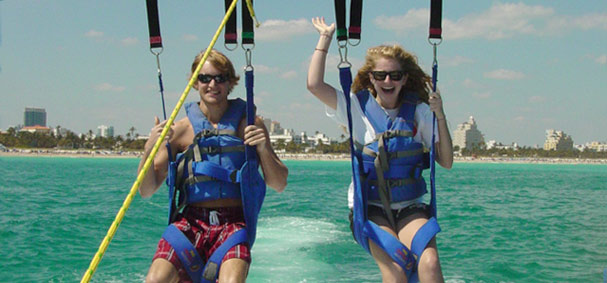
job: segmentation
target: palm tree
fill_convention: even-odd
[[[133,125],[129,130],[130,135],[128,136],[133,137],[135,136],[134,133],[136,129]]]

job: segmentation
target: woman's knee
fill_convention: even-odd
[[[435,249],[426,249],[419,260],[420,260],[418,264],[418,269],[425,272],[431,272],[440,271],[441,269],[438,254]]]
[[[390,282],[407,282],[407,279],[405,273],[399,268],[391,268],[388,270],[381,270],[382,278],[382,282],[386,283]]]

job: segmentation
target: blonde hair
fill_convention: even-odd
[[[224,54],[214,49],[212,49],[207,58],[206,62],[209,62],[223,74],[228,76],[228,81],[229,85],[228,89],[228,93],[231,93],[232,89],[237,85],[240,78],[236,73],[232,63]],[[196,56],[191,66],[191,72],[193,73],[202,59],[206,50],[203,50]]]
[[[406,83],[399,92],[399,104],[403,102],[407,92],[414,92],[418,94],[418,99],[428,104],[429,90],[426,83],[431,83],[431,77],[424,72],[418,64],[418,61],[416,56],[404,50],[401,46],[397,45],[388,46],[386,45],[381,45],[374,47],[368,49],[364,65],[358,71],[352,86],[352,92],[356,93],[362,90],[369,90],[375,98],[377,93],[370,80],[369,74],[375,67],[377,60],[381,58],[390,59],[395,59],[399,64],[404,74],[409,76]]]

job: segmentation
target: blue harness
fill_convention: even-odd
[[[411,248],[406,247],[396,238],[368,219],[367,209],[369,200],[380,199],[390,221],[395,227],[389,203],[414,199],[426,193],[425,182],[421,176],[421,171],[424,167],[423,162],[423,149],[420,144],[413,141],[413,117],[415,110],[415,103],[403,103],[397,118],[393,121],[385,116],[374,99],[370,97],[368,92],[357,93],[357,97],[365,114],[369,119],[378,135],[375,141],[365,146],[360,151],[355,151],[352,135],[352,123],[350,93],[352,78],[350,67],[342,67],[340,71],[340,81],[346,100],[351,155],[354,192],[353,223],[354,236],[358,243],[370,253],[369,240],[371,240],[389,255],[402,269],[410,282],[417,282],[417,268],[418,260],[428,243],[440,230],[435,214],[435,209],[431,210],[432,217],[417,232],[412,241]],[[434,199],[434,190],[432,190],[432,199]]]
[[[215,129],[201,112],[197,103],[188,103],[185,108],[188,117],[194,129],[195,135],[194,141],[186,151],[177,155],[176,160],[170,162],[167,183],[169,187],[169,224],[176,220],[175,217],[189,204],[205,200],[211,200],[223,198],[237,198],[242,200],[246,228],[234,232],[208,259],[206,264],[186,236],[174,225],[169,225],[162,236],[173,248],[185,269],[194,282],[215,282],[224,256],[229,249],[238,244],[248,242],[251,249],[255,240],[257,219],[265,196],[266,188],[265,182],[259,172],[259,164],[254,147],[245,147],[242,140],[236,136],[238,126],[246,110],[248,123],[251,124],[253,120],[248,117],[254,117],[254,108],[252,101],[253,75],[251,71],[245,73],[248,103],[240,99],[229,100],[230,106]]]

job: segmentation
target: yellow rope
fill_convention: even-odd
[[[142,169],[139,173],[136,180],[132,186],[131,189],[108,231],[99,248],[92,260],[89,267],[82,278],[81,282],[89,282],[104,254],[108,246],[125,214],[143,179],[147,173],[159,148],[164,141],[165,137],[174,121],[188,94],[193,85],[196,81],[198,73],[202,67],[225,25],[229,17],[235,8],[238,0],[234,0],[226,13],[224,18],[217,30],[202,59],[193,73],[187,85],[163,130],[160,136],[156,142]]]
[[[249,11],[251,18],[255,21],[257,29],[258,27],[259,29],[260,24],[257,19],[255,15],[255,13],[253,7],[252,0],[246,0],[247,7]]]

